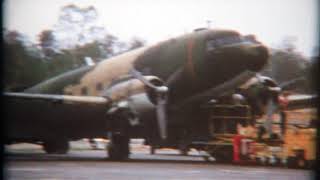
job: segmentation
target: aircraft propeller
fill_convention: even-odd
[[[257,74],[256,77],[260,83],[264,85],[266,88],[266,96],[262,98],[266,98],[265,102],[266,108],[266,115],[267,117],[265,123],[265,127],[267,131],[267,132],[270,136],[272,132],[272,115],[277,111],[278,107],[278,103],[277,99],[281,91],[281,87],[279,86],[270,78]]]
[[[279,87],[283,88],[281,89],[286,89],[291,87],[293,85],[297,84],[301,82],[306,81],[306,78],[303,76],[287,81],[283,82],[280,84],[279,83]]]
[[[139,71],[133,70],[132,69],[131,73],[134,77],[138,79],[145,84],[148,88],[152,89],[155,94],[156,98],[153,100],[155,100],[156,110],[157,119],[159,128],[159,132],[162,139],[166,139],[167,137],[167,115],[166,111],[167,97],[168,87],[163,85],[159,85],[159,86],[153,84],[144,77]]]

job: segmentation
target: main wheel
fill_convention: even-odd
[[[188,155],[189,150],[190,150],[188,146],[183,144],[179,146],[179,150],[181,155],[185,156]]]
[[[46,140],[45,142],[44,140],[43,147],[44,151],[49,154],[66,154],[68,152],[69,148],[69,142],[66,140]]]
[[[130,150],[129,149],[129,138],[126,136],[119,134],[115,135],[113,135],[109,144],[107,148],[108,150],[109,159],[112,160],[116,160],[116,161],[128,159]]]
[[[156,148],[155,147],[151,145],[150,148],[150,154],[152,155],[156,154],[155,153]]]
[[[232,162],[233,158],[232,160],[233,155],[232,157],[233,151],[233,146],[229,145],[219,145],[214,151],[210,153],[216,160],[217,162],[228,163]]]

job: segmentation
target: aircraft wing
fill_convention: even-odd
[[[14,93],[3,93],[5,113],[5,127],[7,138],[11,140],[19,140],[23,139],[34,140],[39,140],[64,137],[70,139],[77,139],[85,137],[103,137],[105,134],[107,126],[106,114],[111,100],[103,97],[85,96],[54,95],[42,94]]]
[[[299,109],[306,108],[314,107],[316,106],[317,96],[313,95],[291,95],[289,96],[288,97],[288,104],[286,108],[289,110]]]
[[[231,94],[236,88],[245,83],[249,79],[254,76],[255,76],[255,73],[250,71],[247,71],[242,73],[236,77],[219,85],[219,86],[209,89],[204,92],[202,92],[186,99],[174,107],[175,108],[180,108],[185,107],[188,105],[195,103],[207,102],[212,99],[217,98],[217,95],[220,96],[228,94]]]
[[[111,101],[108,99],[103,97],[89,96],[81,96],[61,95],[56,95],[40,94],[20,93],[4,93],[4,97],[7,98],[12,98],[28,100],[39,100],[46,101],[49,103],[55,103],[74,104],[97,104],[106,105]]]

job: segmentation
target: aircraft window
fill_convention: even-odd
[[[86,87],[82,87],[81,90],[81,94],[83,95],[87,95],[88,93],[88,88]]]
[[[64,94],[68,95],[72,95],[72,92],[67,92]]]
[[[218,38],[207,41],[207,49],[208,51],[212,50],[216,48],[222,47],[227,45],[241,43],[250,41],[247,39],[245,39],[238,36],[226,36],[228,37]]]
[[[102,83],[98,83],[96,86],[97,91],[98,90],[102,90],[103,88],[103,87]]]
[[[248,42],[257,42],[257,41],[254,35],[245,35],[247,36],[243,36],[243,41]]]

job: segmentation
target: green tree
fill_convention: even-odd
[[[39,52],[39,49],[35,49],[35,46],[29,45],[31,46],[25,46],[26,37],[16,31],[10,31],[4,33],[4,44],[3,42],[4,48],[4,80],[5,90],[10,91],[14,91],[21,90],[34,84],[42,80],[47,77],[46,70],[46,66],[39,56],[35,56],[32,52],[36,51]]]
[[[81,46],[78,46],[71,51],[73,51],[75,56],[79,61],[78,63],[82,65],[85,64],[84,59],[86,57],[91,57],[95,62],[99,61],[102,56],[102,53],[99,47],[99,43],[97,41],[93,41],[95,42],[85,44]]]
[[[301,92],[305,92],[309,91],[310,87],[306,84],[308,80],[307,74],[308,68],[310,65],[310,61],[299,53],[295,51],[290,48],[290,50],[286,49],[282,49],[278,50],[272,49],[268,64],[261,73],[268,76],[273,78],[280,84],[285,84],[294,80],[295,83],[290,83],[293,85],[286,87]]]
[[[136,37],[135,37],[130,40],[132,41],[129,41],[129,46],[128,50],[132,50],[138,48],[139,48],[145,45],[146,43],[143,39]]]
[[[55,47],[56,40],[52,30],[43,30],[39,35],[39,46],[41,47],[42,51],[46,57],[50,57],[54,55],[56,53],[54,45]]]
[[[72,4],[70,4],[61,8],[59,18],[54,30],[58,37],[59,44],[62,49],[68,49],[73,48],[80,45],[81,46],[87,43],[89,43],[95,40],[103,37],[106,32],[106,30],[102,27],[97,26],[95,23],[97,19],[98,15],[97,10],[92,6],[82,8]]]
[[[104,27],[95,25],[98,15],[96,9],[92,6],[83,8],[73,5],[68,5],[61,8],[60,14],[57,23],[51,31],[51,29],[43,30],[38,36],[38,40],[37,44],[31,42],[22,34],[16,31],[5,31],[4,36],[5,65],[4,76],[5,90],[10,91],[18,91],[36,84],[44,80],[75,68],[85,65],[84,57],[90,57],[96,62],[133,49],[143,46],[146,42],[140,38],[134,37],[130,42],[123,42],[113,35],[107,32]]]

